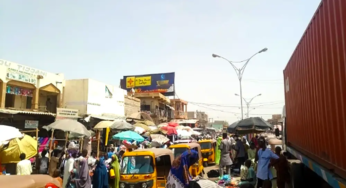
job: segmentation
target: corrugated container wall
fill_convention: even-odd
[[[287,145],[299,151],[324,166],[328,169],[333,170],[342,177],[346,178],[346,74],[346,0],[323,0],[315,14],[311,22],[298,45],[284,71],[285,87]]]

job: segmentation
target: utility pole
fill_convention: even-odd
[[[233,61],[231,61],[221,56],[214,54],[212,54],[212,57],[215,58],[220,58],[225,60],[230,63],[233,68],[235,71],[237,75],[239,82],[240,95],[241,111],[241,119],[243,119],[243,107],[242,84],[242,80],[243,74],[247,65],[251,59],[255,56],[260,53],[265,52],[269,49],[265,48],[264,48],[253,55],[249,58],[242,61],[237,62]],[[233,64],[236,63],[241,63],[244,62],[246,63],[240,68],[238,68]]]

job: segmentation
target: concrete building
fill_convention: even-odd
[[[135,113],[140,112],[141,108],[141,100],[137,98],[131,96],[125,95],[124,101],[125,103],[125,116],[127,116],[127,117]]]
[[[188,119],[194,119],[198,120],[198,126],[201,127],[208,127],[209,123],[208,125],[209,120],[208,116],[205,112],[199,111],[191,111],[187,112]]]
[[[117,86],[114,86],[90,79],[76,79],[72,80],[66,80],[64,96],[64,108],[78,109],[80,116],[90,115],[99,116],[109,116],[109,118],[118,117],[125,117],[124,102],[124,95],[126,95],[126,91],[122,89]]]
[[[5,60],[0,60],[0,108],[4,109],[4,108],[12,110],[37,111],[56,113],[57,108],[61,107],[62,103],[63,92],[65,84],[64,79],[64,75],[60,74],[52,73],[12,62]]]
[[[188,119],[187,110],[187,108],[188,102],[185,101],[181,99],[172,99],[170,100],[171,102],[171,106],[173,106],[175,110],[174,115],[174,119]]]
[[[139,98],[141,102],[141,112],[145,112],[150,115],[153,120],[154,120],[155,124],[158,124],[162,122],[166,122],[169,121],[174,118],[174,109],[169,105],[171,104],[170,99],[166,97],[160,93],[136,93],[135,92],[134,97]]]

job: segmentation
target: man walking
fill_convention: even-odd
[[[246,153],[244,145],[242,141],[238,138],[236,140],[235,151],[236,149],[236,157],[235,155],[237,162],[236,162],[237,164],[237,168],[239,169],[239,173],[240,171],[241,165],[244,165],[244,163],[246,160]]]
[[[228,174],[229,176],[231,173],[230,166],[233,164],[231,159],[230,156],[231,147],[231,143],[227,137],[227,133],[223,133],[223,139],[220,144],[219,148],[221,151],[221,156],[219,164],[220,170],[220,174],[221,178],[223,177],[223,173],[224,167],[226,167],[226,171]]]

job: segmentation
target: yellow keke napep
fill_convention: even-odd
[[[175,144],[170,146],[169,148],[172,149],[174,155],[174,159],[175,158],[179,157],[182,153],[188,150],[192,150],[193,149],[197,151],[199,155],[199,159],[197,163],[191,166],[190,165],[189,171],[192,176],[195,177],[202,174],[202,173],[204,169],[202,160],[201,149],[200,145],[197,143],[183,143],[181,144]]]
[[[206,139],[208,140],[200,140],[198,143],[200,144],[202,157],[203,157],[203,166],[206,167],[210,164],[215,163],[215,157],[216,141],[211,139]]]
[[[168,149],[154,148],[148,149],[140,149],[129,152],[125,152],[122,157],[122,161],[120,167],[120,188],[134,187],[149,188],[165,188],[166,183],[168,175],[170,171],[171,165],[173,161],[173,155],[172,151]]]
[[[49,175],[2,175],[0,178],[0,185],[4,185],[7,188],[45,188],[47,184],[53,184],[57,187],[60,187],[60,183]]]

